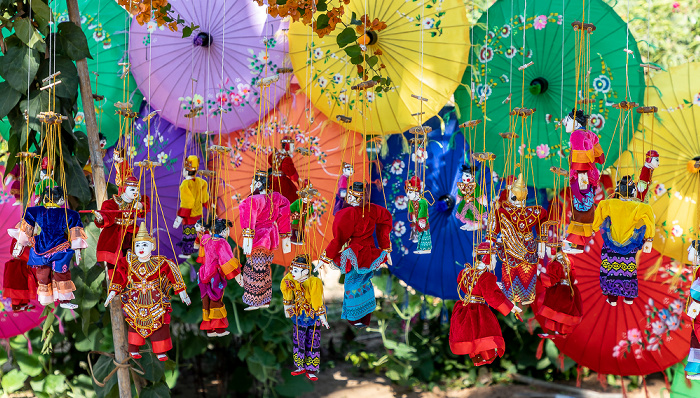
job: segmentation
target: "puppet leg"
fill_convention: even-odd
[[[307,340],[306,336],[308,327],[300,326],[295,323],[292,333],[292,338],[294,347],[293,351],[293,355],[294,365],[296,366],[296,370],[290,373],[293,376],[304,374],[306,372],[305,365],[304,367],[306,352],[306,344]]]
[[[211,301],[208,295],[205,294],[203,298],[202,296],[203,318],[202,322],[200,325],[200,330],[206,331],[208,336],[211,337],[210,335],[213,331],[212,332],[210,313],[210,303]]]
[[[128,328],[128,351],[133,358],[138,359],[142,357],[142,356],[139,352],[140,347],[145,343],[145,339],[139,334],[130,326]]]
[[[71,300],[75,298],[74,294],[73,292],[77,289],[71,279],[71,271],[69,270],[63,273],[59,272],[53,272],[54,293],[54,297],[60,302],[62,307],[67,308],[77,308],[77,305],[71,304]]]
[[[262,247],[258,247],[253,249],[243,270],[244,291],[243,298],[243,302],[249,306],[246,310],[252,310],[268,306],[271,300],[272,295],[271,264],[273,257],[273,253]]]
[[[305,362],[304,364],[307,375],[311,380],[315,380],[315,374],[318,373],[320,365],[320,352],[321,330],[321,326],[319,320],[313,325],[309,326],[306,331],[306,344]],[[313,374],[313,379],[311,376]]]
[[[227,314],[225,306],[223,303],[223,297],[219,300],[211,300],[209,308],[210,327],[217,337],[221,337],[230,334],[227,330],[229,323],[227,318]]]
[[[169,324],[164,324],[164,325],[152,333],[150,337],[152,348],[154,353],[160,361],[167,361],[168,359],[166,354],[172,347],[172,343]]]
[[[197,237],[195,226],[196,221],[190,224],[185,224],[183,220],[182,229],[183,235],[181,243],[181,256],[189,257],[189,256],[197,251],[194,246],[195,241]]]
[[[37,290],[38,301],[45,306],[53,303],[54,301],[52,283],[52,271],[51,266],[40,266],[36,268],[36,272],[38,285]]]
[[[347,320],[350,324],[359,328],[363,328],[369,326],[371,320],[372,314],[373,313],[370,313],[357,320]]]

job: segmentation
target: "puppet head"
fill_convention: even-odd
[[[107,140],[105,136],[100,131],[99,136],[99,143],[100,149],[102,149],[106,148],[107,142]]]
[[[226,219],[216,219],[213,224],[213,230],[212,232],[222,238],[228,238],[230,232],[230,228],[234,225],[232,222]]]
[[[183,177],[195,177],[196,173],[199,168],[199,158],[195,155],[189,155],[183,163]]]
[[[412,176],[410,179],[405,182],[405,189],[408,199],[412,201],[415,201],[420,199],[422,188],[423,190],[423,185],[420,179],[416,176]]]
[[[523,179],[522,173],[520,173],[517,180],[508,188],[508,199],[510,203],[518,207],[524,207],[526,202],[528,192],[527,187]]]
[[[646,154],[645,162],[645,166],[654,169],[658,168],[660,163],[659,158],[659,154],[657,151],[653,150],[649,150]]]
[[[146,227],[146,223],[142,221],[137,233],[133,238],[134,244],[134,250],[137,257],[141,262],[145,262],[150,260],[152,251],[155,249],[155,238],[151,236]]]
[[[585,128],[587,124],[589,116],[584,114],[583,110],[578,110],[572,109],[572,111],[564,118],[562,122],[566,129],[566,133],[572,133],[575,129]]]
[[[475,266],[479,266],[479,263],[483,264],[489,271],[494,271],[496,264],[496,256],[489,242],[481,242],[476,249],[476,261]]]
[[[49,204],[53,204],[58,206],[62,206],[65,202],[65,195],[63,189],[59,186],[53,186],[51,187],[47,186],[43,188],[42,197],[42,202]]]
[[[361,206],[363,203],[365,198],[366,192],[364,184],[361,182],[355,182],[349,187],[348,187],[346,200],[349,205],[355,207]]]
[[[288,136],[284,136],[281,140],[281,149],[284,153],[285,152],[291,156],[293,153],[295,148],[294,144],[294,140],[290,137]]]
[[[349,163],[343,162],[342,169],[342,174],[347,177],[351,177],[354,173],[354,167],[353,165]]]
[[[688,261],[690,261],[692,265],[696,265],[694,266],[700,265],[700,240],[693,240],[690,245],[688,249]]]
[[[303,203],[309,203],[314,195],[313,193],[314,189],[312,184],[309,179],[305,179],[301,181],[298,192],[299,196]]]
[[[461,171],[462,175],[462,182],[466,184],[473,182],[474,182],[475,178],[475,169],[471,166],[467,164],[463,164],[462,167]]]
[[[290,271],[294,280],[300,283],[302,283],[308,279],[310,274],[311,266],[310,268],[311,262],[309,257],[306,253],[301,255],[297,255],[291,262]]]
[[[44,157],[42,160],[41,165],[40,176],[40,180],[44,180],[52,177],[53,171],[49,161],[49,157]]]
[[[632,175],[625,176],[619,181],[615,192],[617,193],[619,197],[624,198],[630,198],[636,196],[636,184]]]
[[[122,189],[123,191],[120,197],[127,202],[131,202],[139,197],[139,181],[136,177],[132,176],[128,176],[124,181]]]
[[[266,171],[261,170],[257,170],[251,183],[250,190],[251,188],[251,194],[256,194],[265,193],[268,180],[268,175]]]

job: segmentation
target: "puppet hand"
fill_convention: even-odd
[[[392,265],[392,261],[391,256],[389,252],[386,252],[386,259],[385,263],[388,265]]]
[[[545,257],[546,249],[546,244],[543,242],[539,242],[538,245],[538,256],[541,260],[542,259]]]
[[[345,198],[347,194],[346,190],[342,190],[339,192],[339,196],[342,198]]]
[[[20,244],[16,243],[14,247],[12,252],[12,256],[15,258],[18,258],[21,254],[23,248]]]
[[[329,265],[329,263],[323,260],[318,260],[316,263],[316,268],[315,266],[314,272],[318,273],[319,271],[323,269],[325,270],[327,265]]]
[[[325,326],[326,329],[329,329],[330,327],[325,314],[321,314],[323,315],[319,315],[319,319],[320,319],[323,326]]]
[[[519,315],[523,313],[522,309],[517,306],[514,305],[512,309],[511,308],[511,312],[517,315]]]
[[[293,314],[293,305],[284,305],[284,313],[286,318],[291,318]]]
[[[418,223],[420,228],[425,228],[426,226],[426,220],[419,220]]]
[[[253,238],[251,237],[244,237],[243,242],[243,250],[245,255],[250,255],[252,251],[253,245]]]
[[[173,224],[173,228],[179,228],[183,220],[182,217],[178,216],[177,216]]]
[[[243,283],[242,275],[240,274],[235,277],[236,282],[242,287],[244,286],[244,281]]]
[[[104,304],[105,307],[107,307],[116,295],[116,292],[112,291],[108,294],[108,295],[106,300]]]
[[[645,253],[650,253],[652,249],[652,242],[650,241],[648,241],[644,243],[642,250]]]
[[[81,253],[80,249],[77,249],[75,252],[75,262],[77,266],[81,261]]]
[[[183,290],[183,291],[178,294],[183,302],[184,303],[189,306],[191,303],[191,301],[186,291]]]
[[[637,184],[637,192],[644,192],[647,188],[647,183],[644,181],[639,181]]]
[[[290,253],[291,251],[291,239],[288,237],[287,237],[282,240],[282,247],[283,253]]]
[[[102,216],[99,212],[100,211],[96,211],[92,214],[94,214],[94,220],[97,222],[101,222],[103,221],[103,217]]]
[[[144,208],[144,204],[141,202],[137,202],[135,205],[136,209],[139,210],[143,210]]]

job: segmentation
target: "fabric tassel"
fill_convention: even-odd
[[[579,388],[581,387],[582,380],[583,374],[583,369],[581,365],[578,365],[577,368],[577,374],[576,387]]]
[[[650,398],[649,396],[649,392],[647,386],[646,377],[642,375],[643,387],[645,394],[646,398]]]
[[[565,359],[564,355],[560,353],[558,357],[560,364],[560,371],[563,371],[564,369],[564,365]]]
[[[692,382],[691,380],[687,378],[688,374],[687,371],[684,370],[684,373],[685,383],[688,389],[692,388]]]
[[[627,393],[624,382],[624,379],[621,375],[620,380],[621,386],[623,397],[623,398],[627,398]]]
[[[390,296],[392,291],[393,277],[390,275],[388,275],[385,288],[385,292],[387,296]]]
[[[600,384],[603,389],[607,389],[608,383],[607,385],[607,380],[606,375],[605,375],[599,373],[597,377],[598,380]]]
[[[402,154],[407,154],[411,153],[411,149],[408,140],[404,134],[401,134],[402,144]]]
[[[27,347],[28,353],[29,355],[33,355],[33,348],[31,342],[25,332],[24,336],[27,341]]]
[[[384,158],[388,155],[389,151],[388,140],[388,136],[386,135],[382,135],[381,137],[380,146],[381,144],[380,151],[380,155],[383,159]]]
[[[449,315],[448,310],[443,300],[443,304],[441,312],[441,322],[443,325],[448,324],[449,324]]]
[[[527,323],[526,323],[528,331],[532,336],[534,333],[534,327],[533,322],[535,322],[535,317],[528,319]]]
[[[669,382],[668,375],[666,371],[663,371],[662,373],[664,377],[665,384],[668,391],[671,391],[671,386]]]
[[[543,351],[545,339],[541,339],[537,347],[536,352],[536,359],[539,360],[540,360],[543,354]]]
[[[409,293],[407,289],[405,292],[405,297],[402,310],[405,311],[408,309],[409,305]]]
[[[60,319],[57,315],[56,318],[58,321],[59,332],[62,334],[65,334],[64,327],[61,318]]]

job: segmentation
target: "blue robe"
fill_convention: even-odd
[[[68,271],[69,265],[74,252],[71,246],[70,234],[73,228],[83,228],[79,213],[73,210],[56,207],[47,208],[42,206],[36,206],[27,208],[24,221],[33,228],[38,224],[42,231],[33,237],[34,244],[30,251],[28,263],[31,267],[51,266],[54,272],[64,273]]]

